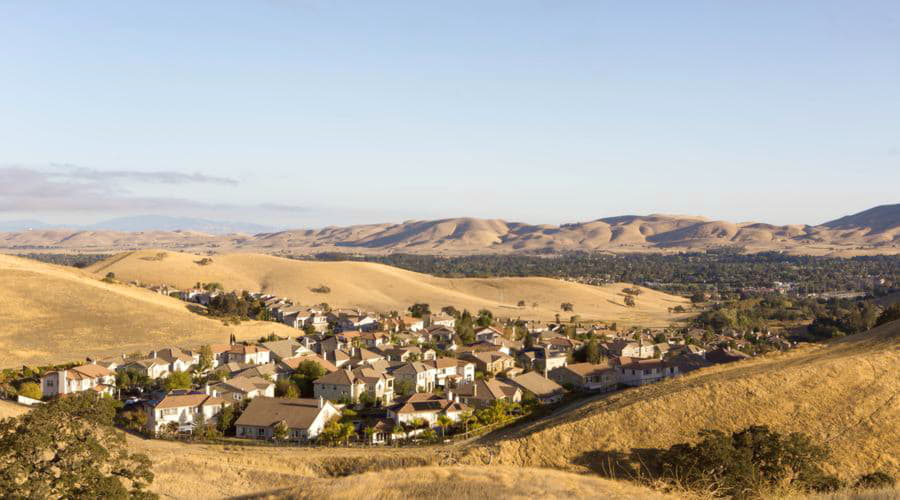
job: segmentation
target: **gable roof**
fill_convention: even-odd
[[[451,411],[456,412],[461,412],[470,409],[466,404],[450,401],[432,393],[417,393],[411,395],[403,401],[391,408],[396,414],[419,413],[439,413]]]
[[[265,348],[269,349],[274,356],[284,359],[293,357],[297,348],[301,347],[301,344],[295,340],[291,339],[283,339],[285,340],[280,340],[264,342],[262,344]]]
[[[564,388],[555,382],[543,376],[537,372],[529,372],[513,378],[509,381],[534,394],[539,397],[547,397],[565,392]]]
[[[324,409],[326,405],[330,406],[330,402],[321,402],[322,408],[318,399],[282,398],[257,397],[252,400],[234,424],[259,427],[272,427],[283,420],[289,429],[308,429]]]
[[[190,393],[180,394],[169,394],[153,406],[156,409],[204,406],[226,404],[225,400],[220,398],[211,396],[204,393]]]
[[[334,364],[323,358],[315,354],[308,354],[297,357],[283,360],[280,362],[292,370],[296,370],[300,364],[306,361],[310,361],[315,363],[322,367],[327,372],[333,372],[338,369]]]

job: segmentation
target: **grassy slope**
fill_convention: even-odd
[[[325,301],[334,307],[360,307],[379,311],[404,310],[414,302],[427,302],[435,309],[448,305],[475,310],[487,308],[502,316],[549,320],[558,312],[565,319],[572,314],[559,311],[561,302],[572,302],[576,313],[585,319],[598,319],[650,326],[667,324],[678,316],[668,315],[668,308],[688,302],[683,298],[648,290],[639,297],[635,308],[624,307],[621,289],[630,285],[620,284],[597,287],[544,278],[445,279],[373,263],[345,262],[315,262],[299,261],[258,254],[237,254],[215,255],[211,265],[201,266],[195,263],[201,256],[169,251],[163,260],[149,260],[145,258],[157,254],[156,250],[134,252],[117,256],[89,268],[100,276],[112,271],[121,279],[186,287],[198,282],[219,282],[229,289],[261,290],[289,297],[300,303],[311,304]],[[312,293],[309,289],[325,283],[332,290],[327,294]],[[515,307],[520,299],[529,305],[521,309]],[[536,301],[538,308],[530,307]]]
[[[621,392],[550,419],[490,439],[474,451],[471,460],[481,460],[490,454],[495,462],[525,466],[553,467],[571,471],[597,470],[607,463],[609,452],[646,448],[662,448],[695,438],[697,431],[707,428],[734,430],[754,424],[765,424],[779,431],[799,431],[809,434],[818,442],[826,443],[833,449],[828,467],[840,476],[851,477],[878,469],[900,473],[900,377],[900,322],[893,322],[868,332],[825,345],[808,346],[792,351],[702,370],[664,383]]]
[[[172,344],[190,347],[213,341],[224,342],[232,331],[241,338],[255,338],[274,331],[295,333],[295,331],[274,323],[245,323],[237,327],[227,327],[218,321],[204,318],[188,311],[184,302],[126,285],[103,283],[94,275],[71,268],[49,265],[30,260],[0,255],[0,340],[0,367],[74,361],[90,356],[113,355]]]

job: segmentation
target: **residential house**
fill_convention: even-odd
[[[471,352],[460,355],[460,359],[470,361],[474,363],[476,370],[485,373],[497,374],[502,373],[515,367],[515,360],[510,356],[499,351],[486,351],[482,352]]]
[[[629,386],[638,386],[660,381],[666,378],[676,377],[679,373],[678,366],[665,361],[654,359],[643,359],[624,357],[620,357],[615,360],[616,365],[615,368],[617,372],[620,383]]]
[[[436,426],[439,415],[445,415],[452,421],[458,421],[462,413],[471,409],[465,404],[430,393],[417,393],[411,395],[387,410],[387,416],[396,423],[406,424],[419,419],[423,420],[431,426]]]
[[[225,362],[234,362],[252,364],[268,364],[271,360],[271,352],[267,348],[257,345],[233,344],[228,350],[224,352]]]
[[[503,332],[494,327],[488,326],[475,331],[475,337],[476,341],[481,342],[494,343],[501,339],[505,339]]]
[[[168,376],[171,364],[165,360],[160,358],[146,358],[142,359],[130,360],[119,365],[115,371],[131,371],[139,373],[149,378],[154,380]]]
[[[146,358],[163,360],[169,364],[168,372],[182,372],[189,371],[191,368],[199,363],[200,357],[199,351],[197,352],[188,351],[175,347],[168,347],[163,349],[151,351]]]
[[[270,440],[274,439],[275,429],[279,423],[283,423],[287,429],[287,439],[291,441],[304,442],[316,439],[329,421],[340,415],[340,409],[330,402],[322,398],[312,399],[259,397],[250,402],[235,423],[237,437]]]
[[[409,316],[405,316],[399,319],[404,328],[410,331],[415,332],[419,331],[424,330],[425,326],[424,320],[421,318],[417,318]]]
[[[435,371],[435,385],[442,387],[447,387],[449,379],[456,382],[474,380],[474,374],[475,368],[473,363],[459,360],[455,358],[442,357],[432,360],[421,362],[427,366],[433,367]]]
[[[199,419],[206,423],[214,423],[217,416],[224,406],[228,404],[224,399],[212,396],[203,392],[173,391],[160,400],[149,406],[148,411],[147,428],[153,433],[158,433],[166,426],[173,423],[177,424],[179,432],[190,431]]]
[[[455,328],[456,318],[443,312],[437,314],[431,315],[429,319],[430,322],[430,326],[440,326],[452,329]]]
[[[512,378],[510,382],[523,390],[524,394],[533,396],[541,404],[551,404],[560,401],[563,397],[566,391],[562,386],[537,372],[532,371]]]
[[[221,398],[231,403],[238,403],[259,397],[275,397],[275,384],[263,378],[256,376],[248,376],[246,377],[237,377],[213,384],[209,385],[207,389],[207,393],[213,396]]]
[[[497,401],[516,402],[520,402],[523,394],[521,387],[496,379],[492,379],[486,380],[482,379],[469,382],[463,382],[458,385],[453,393],[458,397],[460,401],[470,406],[477,408],[482,408],[490,405]]]
[[[338,369],[334,364],[315,354],[310,353],[305,355],[277,362],[276,365],[281,373],[288,374],[295,372],[301,363],[308,361],[314,362],[324,369],[327,374],[335,371]]]
[[[615,390],[618,384],[617,372],[608,364],[577,363],[554,369],[548,373],[549,378],[559,384],[565,386],[569,385],[574,388],[585,391],[596,391],[605,392]]]
[[[350,369],[345,368],[334,371],[319,378],[313,382],[314,392],[315,397],[321,397],[331,401],[348,401],[355,402],[359,401],[359,397],[366,391],[366,382],[362,379],[354,374]]]
[[[418,346],[410,345],[412,346],[398,347],[386,346],[378,350],[382,352],[389,361],[399,361],[403,362],[414,361],[421,361],[432,360],[436,358],[436,352],[432,349],[422,349]]]
[[[436,385],[437,369],[434,367],[419,361],[406,363],[397,368],[393,369],[391,373],[396,379],[397,383],[406,382],[413,385],[415,391],[422,392],[432,392]]]
[[[49,397],[87,391],[93,391],[100,394],[106,394],[111,396],[115,395],[115,373],[104,367],[93,363],[62,370],[50,372],[42,376],[41,381],[42,396]]]
[[[367,348],[378,348],[389,343],[390,339],[389,335],[385,332],[367,332],[369,331],[361,333],[360,340],[363,346]]]
[[[277,362],[278,361],[294,358],[310,351],[301,344],[301,343],[293,339],[282,339],[284,340],[279,340],[263,342],[261,345],[270,351],[270,359]]]

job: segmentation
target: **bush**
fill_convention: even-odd
[[[330,286],[329,288],[327,285],[321,284],[317,287],[309,289],[314,293],[327,294],[331,292]]]
[[[894,477],[881,471],[876,471],[859,477],[854,486],[859,489],[874,489],[891,488],[895,486],[896,482]]]
[[[770,430],[765,426],[752,426],[729,435],[717,430],[700,431],[701,441],[694,445],[686,443],[676,444],[661,454],[660,471],[663,478],[679,482],[690,488],[717,491],[725,495],[737,498],[748,498],[756,495],[765,488],[778,485],[787,485],[808,491],[832,491],[842,486],[840,479],[825,474],[819,467],[828,454],[828,450],[811,442],[808,436],[798,433],[793,433],[786,436]]]
[[[25,397],[37,400],[40,400],[42,396],[42,392],[41,388],[38,384],[34,382],[29,381],[21,384],[17,391],[18,394]]]

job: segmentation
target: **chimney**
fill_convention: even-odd
[[[320,395],[318,402],[318,408],[320,408],[320,409],[324,407],[324,398],[321,396]]]

